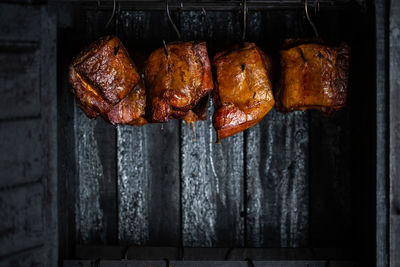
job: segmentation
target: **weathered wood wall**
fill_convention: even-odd
[[[399,112],[400,92],[400,20],[400,3],[397,1],[390,1],[390,20],[389,59],[390,68],[389,72],[390,90],[390,160],[390,232],[390,266],[396,266],[400,265],[400,164],[400,156],[398,152],[400,148],[400,116]]]
[[[8,4],[0,4],[0,144],[0,266],[53,266],[57,264],[58,255],[57,206],[57,152],[56,67],[56,19],[46,6],[32,6]]]
[[[366,11],[355,4],[346,9],[322,10],[316,19],[322,38],[333,42],[346,41],[354,48],[349,103],[348,107],[327,118],[315,111],[284,114],[272,110],[259,125],[216,144],[216,137],[211,122],[213,108],[211,100],[207,120],[196,124],[194,143],[191,127],[180,121],[136,127],[108,125],[100,119],[90,120],[76,106],[65,77],[61,82],[61,118],[68,118],[63,127],[63,149],[71,155],[60,152],[66,171],[61,175],[65,181],[65,222],[63,233],[70,236],[62,245],[67,255],[73,255],[74,244],[92,244],[191,247],[352,247],[361,235],[356,226],[360,216],[371,216],[362,207],[364,194],[372,180],[371,169],[361,167],[369,160],[374,126],[371,121],[360,121],[361,114],[375,116],[368,106],[374,99],[373,75],[366,77],[365,73],[373,73],[373,60],[367,57],[373,47],[365,45],[371,37],[371,31],[361,26],[368,21]],[[177,39],[164,11],[151,11],[117,10],[111,26],[105,27],[111,11],[74,8],[71,26],[60,32],[61,69],[64,77],[71,57],[85,45],[102,35],[113,33],[121,38],[139,67],[151,51],[160,46],[162,40],[172,41]],[[240,40],[242,31],[242,12],[183,11],[171,13],[185,40],[207,40],[210,57],[233,42]],[[256,42],[278,63],[277,54],[284,38],[313,36],[302,9],[287,10],[249,11],[247,25],[247,40]],[[366,185],[357,187],[363,178]]]
[[[354,255],[367,255],[366,262],[376,254],[377,263],[385,265],[390,261],[394,267],[398,261],[399,240],[395,234],[386,244],[387,231],[398,233],[398,189],[396,105],[398,81],[396,74],[398,67],[398,7],[394,0],[387,6],[381,1],[376,1],[377,24],[371,19],[375,11],[362,1],[362,7],[354,3],[343,9],[322,9],[315,20],[323,38],[329,41],[345,40],[353,48],[349,100],[349,106],[328,119],[315,112],[298,112],[284,115],[273,110],[260,124],[217,145],[211,123],[212,105],[210,105],[208,120],[196,125],[196,142],[192,141],[192,132],[188,125],[178,121],[141,127],[120,126],[116,128],[100,120],[88,120],[76,106],[67,81],[67,67],[73,55],[85,45],[104,34],[113,33],[121,37],[138,65],[142,65],[149,52],[160,45],[162,39],[173,41],[175,35],[164,12],[118,11],[110,27],[104,28],[111,12],[60,4],[56,6],[59,30],[56,56],[56,19],[46,6],[23,4],[41,2],[20,0],[18,5],[8,4],[0,5],[0,138],[0,266],[56,265],[58,250],[61,259],[74,258],[76,246],[97,244],[190,247],[323,247],[350,248]],[[172,14],[185,40],[208,40],[210,56],[241,38],[241,12],[181,11]],[[305,19],[303,10],[294,8],[285,10],[249,11],[246,39],[257,42],[277,63],[277,52],[284,38],[311,36],[312,32]],[[390,184],[386,184],[386,147],[390,143]],[[387,31],[384,20],[387,9],[390,14],[390,40],[386,43]],[[390,86],[390,117],[386,118],[386,88]],[[375,81],[374,40],[378,49],[377,76]],[[377,226],[376,236],[382,247],[374,248],[375,219]],[[375,173],[377,190],[381,192],[374,207]],[[385,61],[386,44],[390,48],[390,62]],[[391,122],[390,132],[385,132],[388,118]],[[372,32],[376,24],[378,41]],[[385,199],[388,188],[392,194]],[[56,216],[58,198],[58,224]]]

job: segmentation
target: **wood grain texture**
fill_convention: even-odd
[[[57,130],[58,125],[57,114],[57,69],[53,66],[57,66],[57,21],[54,9],[44,6],[41,7],[41,56],[40,81],[41,121],[42,137],[41,142],[44,159],[44,174],[42,182],[44,194],[43,208],[44,212],[43,218],[44,230],[44,235],[43,239],[44,245],[44,258],[43,262],[48,266],[54,266],[59,262],[58,253],[59,238],[58,233],[58,200],[58,156],[57,151],[58,147]],[[41,254],[37,251],[33,251],[32,254]]]
[[[223,246],[244,246],[244,220],[240,215],[243,210],[243,165],[244,161],[243,154],[243,132],[222,141],[221,144],[215,144],[216,136],[212,123],[213,108],[211,99],[206,121],[195,122],[194,134],[189,124],[181,123],[181,146],[180,150],[181,160],[182,206],[182,241],[184,246],[218,247]],[[238,34],[239,25],[235,13],[228,13],[223,16],[219,13],[192,12],[182,12],[179,21],[183,40],[192,40],[221,39]],[[209,50],[209,56],[212,61],[213,51]]]
[[[33,47],[34,51],[29,51],[32,47],[28,46],[23,48],[24,51],[11,53],[5,49],[7,51],[1,51],[1,43],[0,46],[0,61],[8,63],[0,65],[0,76],[2,97],[0,99],[0,119],[4,119],[39,116],[40,112],[40,51]]]
[[[48,259],[49,254],[46,254],[46,250],[43,246],[39,246],[37,247],[33,247],[26,251],[14,254],[13,254],[2,259],[0,263],[0,267],[21,266],[44,266],[46,265],[44,264],[49,262],[49,257]]]
[[[74,137],[76,150],[75,151],[77,183],[76,204],[76,222],[78,241],[85,244],[90,243],[104,243],[115,244],[117,240],[117,217],[116,156],[116,128],[101,119],[90,120],[75,104],[75,109],[74,117],[75,123],[74,127],[75,131]],[[89,43],[93,41],[99,37],[98,32],[104,28],[106,18],[102,16],[98,16],[94,13],[86,12],[85,17],[86,25],[82,29],[74,34],[80,36]]]
[[[6,4],[2,3],[0,7],[0,25],[3,25],[0,29],[0,35],[2,40],[17,41],[39,41],[41,37],[41,6],[29,6],[10,4]],[[18,14],[18,19],[15,19],[15,14]]]
[[[178,181],[179,175],[179,170],[176,165],[178,161],[178,155],[177,151],[178,141],[176,132],[177,122],[171,123],[165,125],[157,124],[142,127],[118,126],[118,177],[119,199],[119,239],[122,244],[130,243],[140,245],[148,244],[153,245],[178,245],[179,239],[179,193],[179,185]]]
[[[145,140],[145,133],[143,127],[122,126],[118,126],[117,132],[118,156],[118,218],[119,222],[118,227],[118,240],[128,243],[130,242],[139,245],[146,243],[149,238],[148,215],[148,204],[147,199],[149,198],[148,193],[148,178],[146,174],[146,167]]]
[[[142,127],[118,126],[118,179],[119,201],[119,240],[121,244],[154,245],[160,245],[179,246],[180,240],[179,159],[179,136],[178,121],[171,121],[164,124],[149,124]],[[130,53],[139,69],[144,65],[144,60],[151,50],[152,45],[161,46],[161,38],[166,38],[155,29],[161,25],[166,26],[168,22],[163,13],[128,12],[121,12],[117,25],[117,31],[125,45],[131,48]],[[167,31],[163,34],[172,34]]]
[[[75,107],[75,137],[76,157],[78,184],[76,215],[77,213],[76,223],[78,230],[78,234],[79,240],[84,243],[97,242],[106,242],[106,226],[108,214],[104,214],[104,210],[102,204],[103,193],[101,184],[106,177],[106,167],[100,157],[108,155],[100,154],[104,151],[99,147],[105,145],[96,138],[96,129],[106,122],[99,120],[89,120],[86,116],[78,107]],[[109,153],[110,151],[105,151]]]
[[[43,166],[44,163],[41,148],[41,139],[42,135],[41,130],[40,120],[34,119],[26,121],[9,121],[0,123],[0,140],[0,151],[7,151],[7,153],[0,153],[0,188],[5,187],[28,183],[41,180],[44,173]]]
[[[391,1],[389,18],[390,20],[389,59],[390,59],[389,65],[390,99],[390,155],[390,236],[390,266],[396,266],[400,265],[400,165],[400,110],[399,106],[400,100],[400,79],[399,75],[400,71],[400,3],[397,1]]]
[[[308,245],[308,145],[309,141],[308,132],[308,112],[297,112],[282,114],[272,110],[259,125],[252,128],[247,132],[246,156],[247,162],[246,166],[247,188],[247,246],[264,247],[296,247]]]
[[[193,134],[189,125],[182,124],[181,129],[183,138],[181,150],[182,172],[182,220],[183,242],[184,246],[203,246],[207,247],[228,245],[239,246],[243,245],[243,220],[240,216],[243,206],[242,200],[243,170],[242,133],[225,140],[220,144],[215,144],[216,137],[210,121],[202,122],[197,122],[195,128],[196,140],[193,142]]]
[[[0,76],[2,98],[0,102],[0,133],[1,137],[0,148],[2,152],[0,163],[2,170],[0,177],[0,205],[2,222],[0,228],[0,266],[20,266],[31,265],[54,266],[57,261],[57,173],[57,133],[56,129],[57,115],[56,105],[57,101],[56,92],[56,20],[51,11],[44,6],[24,6],[0,4],[0,58],[3,63]]]
[[[0,216],[2,220],[0,224],[0,240],[1,248],[0,256],[2,256],[34,247],[43,245],[43,233],[44,229],[43,220],[43,188],[41,183],[34,183],[29,185],[1,191],[0,198]]]

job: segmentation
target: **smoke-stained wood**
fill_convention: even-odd
[[[260,124],[247,131],[246,158],[247,196],[247,246],[264,247],[299,247],[308,245],[308,145],[309,141],[308,132],[308,117],[306,112],[295,112],[288,114],[281,114],[273,109]]]
[[[41,135],[40,120],[34,119],[26,121],[9,121],[1,122],[0,133],[0,138],[2,141],[0,144],[0,150],[9,152],[0,154],[0,167],[2,171],[0,173],[0,188],[19,185],[41,180],[43,173],[43,156],[41,152]]]
[[[181,146],[180,150],[181,162],[182,206],[182,234],[183,246],[198,247],[244,246],[244,220],[241,216],[243,209],[243,165],[244,161],[243,154],[243,132],[224,140],[220,144],[216,144],[216,135],[212,125],[212,115],[214,109],[210,100],[207,121],[199,121],[195,123],[193,132],[190,125],[181,122]],[[240,27],[235,13],[228,13],[223,15],[219,13],[189,12],[182,12],[178,21],[183,40],[205,40],[224,39],[228,36],[239,35]],[[209,55],[211,62],[215,51],[209,48]]]
[[[2,219],[0,226],[0,244],[7,244],[7,246],[2,246],[0,256],[5,256],[8,254],[14,253],[43,245],[44,241],[43,236],[44,227],[43,222],[43,208],[42,204],[44,199],[42,183],[38,182],[29,185],[0,191],[0,215]]]
[[[2,96],[0,99],[0,105],[2,108],[0,111],[0,119],[5,119],[27,117],[36,117],[40,115],[40,51],[36,42],[15,42],[5,43],[0,42],[0,61],[8,63],[0,65],[0,79],[2,86]],[[12,52],[14,48],[16,51]]]
[[[85,207],[92,216],[87,217],[80,208],[76,214],[77,243],[107,243],[114,231],[120,245],[196,246],[207,247],[236,246],[273,247],[306,247],[315,245],[334,246],[356,239],[345,235],[352,230],[357,220],[352,212],[360,196],[354,188],[360,173],[350,166],[351,155],[355,155],[366,139],[356,140],[349,132],[355,130],[359,124],[349,113],[357,108],[362,100],[355,99],[350,108],[327,118],[314,111],[283,114],[273,110],[255,127],[215,144],[215,134],[211,121],[213,106],[209,107],[207,121],[195,123],[195,140],[190,126],[176,120],[163,124],[146,125],[142,127],[118,126],[116,131],[99,120],[93,121],[81,116],[80,110],[76,110],[75,124],[80,126],[75,128],[77,147],[80,152],[76,154],[78,190],[77,206]],[[84,9],[80,32],[84,42],[89,43],[101,35],[112,33],[119,35],[140,70],[149,52],[162,45],[162,40],[176,41],[177,37],[164,11],[117,10],[109,26],[105,27],[112,10]],[[239,10],[220,12],[200,9],[195,11],[171,11],[171,15],[181,33],[184,40],[207,40],[210,59],[219,51],[242,39],[242,14]],[[279,59],[277,55],[284,38],[310,37],[313,33],[301,9],[248,11],[246,40],[254,41],[272,58],[279,74]],[[358,44],[356,30],[362,23],[362,19],[349,31],[345,30],[353,22],[351,12],[338,9],[315,16],[322,36],[334,41],[343,40]],[[363,84],[357,80],[370,71],[360,66],[352,84]],[[325,14],[338,17],[333,26]],[[358,59],[368,53],[367,48],[359,51]],[[356,167],[367,158],[356,159]],[[114,222],[112,228],[105,229],[110,220]],[[81,47],[74,43],[72,50],[78,51]],[[115,176],[111,179],[102,176],[110,177],[114,169]],[[371,126],[365,122],[363,129]],[[332,233],[326,233],[327,228],[332,229]],[[355,125],[348,128],[350,121]],[[109,203],[115,197],[114,205]],[[366,191],[368,184],[362,190]]]
[[[391,33],[389,41],[390,51],[390,70],[389,74],[390,84],[390,162],[390,244],[390,266],[396,266],[400,264],[400,165],[399,167],[400,157],[399,153],[400,149],[400,109],[398,104],[400,101],[400,79],[399,75],[400,71],[400,5],[398,1],[391,1],[390,20],[390,31]]]
[[[117,192],[115,179],[117,174],[116,167],[116,128],[101,119],[90,120],[75,104],[75,113],[74,118],[76,156],[77,194],[76,217],[75,222],[77,226],[77,234],[79,242],[86,244],[93,242],[115,244],[117,240]],[[101,36],[100,32],[105,30],[106,18],[98,15],[96,12],[92,13],[88,12],[85,18],[86,27],[75,33],[79,36],[88,44]]]
[[[0,233],[0,266],[40,265],[51,266],[56,265],[58,240],[57,225],[57,138],[56,55],[56,21],[53,12],[46,6],[29,6],[1,3],[0,8],[0,56],[2,63],[0,78],[0,92],[2,96],[0,106],[0,148],[2,152],[0,159],[0,215],[2,219]]]

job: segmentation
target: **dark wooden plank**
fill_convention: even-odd
[[[36,119],[31,120],[11,121],[6,121],[0,122],[0,139],[2,140],[0,143],[0,150],[6,152],[0,154],[0,188],[33,182],[41,179],[43,175],[43,155],[41,149],[41,129],[40,120]]]
[[[246,261],[172,261],[169,263],[173,266],[180,267],[180,266],[185,267],[189,266],[194,267],[206,267],[210,266],[219,267],[246,267],[250,264]],[[295,262],[285,261],[268,261],[261,262],[253,261],[254,266],[277,267],[324,267],[327,262],[321,261],[310,262],[308,261],[299,261]],[[166,266],[166,261],[127,261],[123,263],[120,261],[105,261],[100,263],[100,267],[128,266],[126,267],[137,266],[158,266],[162,267]]]
[[[144,144],[144,129],[130,126],[119,126],[117,130],[118,153],[118,180],[119,220],[118,231],[119,229],[118,239],[123,242],[127,243],[131,243],[139,245],[146,243],[149,238],[148,213],[148,178],[146,175],[146,159]]]
[[[374,60],[368,56],[374,48],[372,44],[374,40],[370,16],[356,8],[349,8],[339,16],[327,12],[320,14],[321,20],[320,29],[325,39],[331,42],[339,42],[344,41],[351,46],[351,60],[347,102],[346,107],[328,117],[322,115],[317,112],[311,112],[310,124],[310,241],[312,246],[332,246],[353,247],[355,254],[362,255],[364,265],[374,261],[374,236],[368,233],[374,232],[375,224],[374,201],[371,197],[375,190],[375,149],[373,145],[375,141],[375,129],[374,119],[363,119],[376,117],[375,110],[370,107],[375,106],[376,91],[374,87]],[[371,25],[366,28],[361,25]],[[361,245],[355,247],[357,243]]]
[[[78,233],[78,239],[84,243],[103,243],[115,244],[117,239],[117,219],[116,160],[116,128],[99,118],[91,121],[79,108],[75,107],[75,137],[78,183],[79,190],[77,203],[78,211],[77,225]],[[95,12],[88,11],[85,15],[85,33],[81,32],[76,33],[84,36],[88,43],[92,42],[100,36],[106,24],[106,16],[100,16]]]
[[[390,162],[390,236],[390,266],[396,266],[400,265],[400,165],[400,110],[398,103],[400,102],[400,79],[399,75],[400,71],[400,3],[397,1],[391,1],[390,10],[390,31],[389,48],[390,70],[389,74],[390,84]]]
[[[41,183],[34,183],[29,185],[12,188],[6,190],[2,190],[0,196],[0,216],[2,219],[0,226],[0,242],[1,246],[0,253],[0,257],[12,253],[38,246],[43,245],[43,235],[44,227],[42,218],[43,214],[43,188]]]
[[[215,144],[216,138],[210,119],[205,122],[197,122],[195,126],[196,141],[192,140],[193,134],[189,125],[182,125],[181,129],[183,137],[181,150],[182,164],[182,195],[183,245],[188,246],[239,246],[243,245],[243,220],[240,216],[243,206],[242,202],[243,170],[243,158],[242,145],[243,135],[239,134],[219,144]]]
[[[352,182],[350,168],[353,163],[350,159],[351,152],[350,128],[346,126],[346,121],[347,113],[342,111],[330,117],[326,117],[316,112],[311,112],[310,143],[310,167],[311,213],[312,242],[314,246],[326,246],[330,244],[337,246],[341,244],[351,236],[352,219]]]
[[[284,114],[272,110],[263,120],[260,124],[247,131],[246,157],[248,160],[246,165],[247,189],[247,242],[248,246],[263,247],[294,247],[305,246],[308,242],[308,144],[309,140],[308,133],[308,114],[304,112],[296,112]]]
[[[58,182],[57,169],[58,165],[57,150],[58,143],[57,136],[57,69],[53,66],[57,66],[57,53],[56,49],[57,29],[57,21],[54,10],[44,6],[41,9],[41,44],[40,81],[41,121],[42,137],[41,141],[44,164],[44,174],[42,180],[44,194],[43,205],[43,213],[44,235],[43,239],[45,256],[43,261],[44,265],[53,266],[58,264],[58,217],[57,208],[59,200],[57,186]],[[31,252],[34,254],[40,252]]]
[[[39,116],[40,112],[40,53],[34,46],[32,51],[25,51],[33,48],[30,46],[23,48],[21,52],[17,52],[1,51],[1,43],[0,45],[0,61],[8,63],[0,65],[0,89],[2,96],[0,99],[0,119],[6,119],[24,117],[30,117]],[[8,45],[12,46],[14,44],[11,43]]]
[[[100,148],[103,144],[97,140],[95,132],[97,127],[103,123],[101,119],[91,120],[76,106],[75,109],[75,138],[77,173],[78,180],[77,207],[77,217],[76,222],[79,235],[79,239],[82,243],[103,242],[106,240],[105,231],[106,227],[105,222],[105,217],[109,215],[104,213],[101,204],[102,193],[100,184],[105,177],[104,172],[105,170],[101,159]]]
[[[0,4],[0,25],[3,25],[0,29],[0,35],[2,40],[27,41],[39,41],[41,37],[41,15],[40,17],[41,10],[40,6],[29,6],[10,4]],[[16,14],[18,14],[18,19],[14,19]]]
[[[323,267],[327,265],[337,267],[348,267],[359,266],[354,262],[350,262],[318,261],[252,261],[252,265],[256,266],[275,267]],[[162,267],[167,265],[167,261],[104,261],[98,260],[100,261],[65,261],[63,266],[67,267],[90,266],[92,264],[98,264],[102,267],[117,267],[121,266],[128,267],[134,266],[136,267],[147,266]],[[195,267],[205,267],[209,266],[224,267],[246,267],[250,265],[249,261],[170,261],[170,266],[180,266],[184,267],[188,266]]]
[[[219,246],[244,246],[244,220],[241,214],[243,207],[243,132],[224,140],[220,144],[216,144],[216,135],[212,125],[212,117],[213,109],[211,99],[206,121],[195,122],[195,142],[191,126],[181,122],[181,152],[182,214],[182,237],[184,246],[202,246],[206,247]],[[233,13],[222,13],[212,12],[205,13],[192,11],[181,13],[180,22],[183,40],[204,40],[211,39],[223,40],[227,38],[237,38],[240,34],[239,22],[236,18],[237,14]],[[212,48],[209,53],[211,61],[213,56]]]
[[[246,148],[246,190],[245,194],[247,215],[246,226],[246,246],[265,247],[296,247],[307,246],[309,241],[308,235],[309,231],[309,183],[308,178],[309,138],[308,133],[309,125],[307,112],[297,112],[285,114],[279,113],[273,108],[260,123],[245,132]],[[252,19],[253,15],[249,15],[248,23],[253,27],[248,26],[248,38],[260,42],[261,47],[269,54],[278,70],[279,58],[277,52],[281,47],[284,38],[297,38],[307,36],[308,23],[303,20],[303,10],[287,10],[283,12],[263,12],[258,15],[258,20]],[[271,79],[277,78],[272,75]]]
[[[124,126],[118,126],[118,175],[119,209],[119,240],[121,244],[154,245],[161,245],[178,246],[180,241],[179,158],[179,130],[177,121],[172,121],[165,124],[150,124],[142,127]],[[135,62],[139,69],[143,66],[146,56],[152,49],[161,45],[161,38],[165,38],[172,33],[168,31],[159,32],[160,27],[166,26],[168,22],[164,13],[122,12],[118,22],[118,33],[125,45],[129,50]]]
[[[66,267],[92,267],[94,263],[93,261],[87,260],[67,260],[63,261],[63,266]]]
[[[17,253],[6,257],[1,259],[0,262],[0,267],[21,266],[45,266],[45,262],[49,262],[46,257],[49,254],[46,254],[46,250],[41,246],[33,248],[32,248],[23,252]]]
[[[157,124],[140,127],[124,126],[118,126],[118,167],[119,201],[119,240],[123,243],[162,245],[179,245],[179,193],[179,185],[177,181],[180,173],[175,164],[178,160],[177,148],[178,144],[177,135],[177,122],[171,122],[165,125]]]
[[[185,247],[183,250],[179,247],[164,247],[132,246],[128,248],[121,246],[76,246],[76,258],[83,259],[96,259],[100,258],[104,260],[117,260],[122,258],[140,260],[160,260],[166,258],[173,260],[179,260],[183,258],[186,260],[199,260],[203,261],[216,260],[220,261],[225,260],[241,260],[248,258],[259,261],[264,260],[317,260],[321,259],[338,260],[352,260],[354,257],[354,252],[351,248],[346,250],[335,248],[227,248],[213,248],[209,247],[205,248],[199,248]]]
[[[72,57],[74,56],[74,47],[70,43],[79,43],[79,36],[75,30],[59,28],[58,42],[57,61],[59,66],[57,75],[58,99],[58,118],[59,124],[57,129],[58,139],[58,184],[57,188],[59,201],[58,200],[59,240],[58,246],[60,260],[73,257],[73,248],[77,242],[77,229],[76,224],[78,216],[76,207],[78,198],[77,195],[79,191],[77,171],[78,166],[77,161],[75,134],[75,98],[71,92],[70,86],[68,82],[68,66]]]

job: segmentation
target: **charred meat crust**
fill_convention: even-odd
[[[213,116],[213,124],[218,136],[219,140],[237,133],[253,126],[259,122],[273,107],[274,101],[270,77],[271,69],[271,62],[267,55],[253,43],[244,43],[228,50],[216,54],[213,61],[215,68],[215,88],[213,92],[213,99],[215,108],[215,112]]]
[[[107,113],[117,104],[128,95],[129,92],[138,84],[140,77],[134,64],[120,40],[114,36],[107,36],[99,39],[90,45],[76,56],[70,66],[70,72],[69,77],[73,90],[81,106],[85,106],[84,111],[89,117],[94,117],[96,113],[101,114]]]
[[[326,45],[320,40],[296,40],[290,39],[285,41],[284,47],[281,51],[281,76],[278,87],[277,98],[277,109],[282,112],[288,112],[298,110],[317,109],[324,113],[328,114],[345,106],[346,104],[349,69],[350,55],[350,49],[348,45],[344,43],[340,44],[338,47]]]
[[[172,118],[181,118],[185,119],[186,115],[198,105],[200,101],[212,91],[213,87],[210,64],[206,47],[205,42],[176,42],[167,44],[168,55],[166,54],[164,46],[152,52],[145,64],[145,74],[148,103],[149,120],[155,122],[165,122]],[[204,116],[198,116],[196,120],[204,118]],[[189,116],[191,122],[194,118],[193,116]]]
[[[147,122],[145,118],[146,94],[143,80],[142,82],[141,80],[129,93],[127,96],[111,109],[111,111],[107,113],[107,117],[110,123],[115,124],[127,124],[140,126],[146,124]]]

